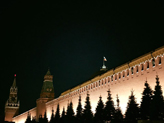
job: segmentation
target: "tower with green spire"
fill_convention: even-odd
[[[19,102],[17,98],[17,93],[18,89],[16,85],[16,73],[14,76],[14,80],[12,85],[10,89],[9,99],[7,101],[5,105],[5,121],[12,121],[12,118],[18,114],[19,108]]]
[[[43,85],[42,88],[40,96],[40,98],[49,98],[49,100],[55,99],[54,98],[54,94],[53,79],[53,75],[51,75],[49,68],[45,76],[44,77]]]
[[[37,118],[38,120],[39,116],[44,116],[44,114],[46,110],[46,102],[50,101],[54,99],[54,94],[55,96],[54,92],[53,81],[53,75],[51,75],[49,68],[45,76],[44,77],[43,85],[41,91],[39,100],[38,98],[36,102],[37,104]]]

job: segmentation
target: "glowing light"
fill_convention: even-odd
[[[16,74],[14,74],[14,77],[16,77]]]

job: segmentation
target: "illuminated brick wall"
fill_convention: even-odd
[[[105,103],[107,99],[107,92],[109,87],[115,104],[116,106],[116,95],[118,94],[120,101],[120,106],[122,110],[123,113],[125,113],[128,100],[131,93],[132,89],[134,90],[134,94],[138,103],[140,104],[141,98],[142,97],[141,93],[143,92],[144,86],[146,79],[153,91],[156,84],[156,75],[158,75],[159,79],[161,85],[163,90],[164,86],[164,56],[163,58],[164,52],[164,47],[161,48],[156,50],[152,53],[149,53],[142,56],[138,58],[133,60],[129,63],[118,67],[114,70],[110,70],[100,76],[98,76],[82,84],[64,92],[57,98],[53,100],[46,103],[46,106],[47,116],[50,121],[51,114],[53,108],[55,112],[58,102],[60,107],[60,112],[62,112],[64,106],[66,112],[67,105],[71,100],[73,103],[74,112],[76,113],[77,103],[78,105],[79,94],[81,95],[82,105],[84,107],[86,96],[88,91],[90,95],[90,100],[92,108],[92,111],[95,112],[95,108],[96,108],[99,97],[101,94],[103,102]],[[27,113],[24,113],[24,115],[20,115],[12,119],[17,123],[21,123],[21,121],[25,120],[27,116]],[[36,111],[33,111],[33,116],[36,116]],[[153,61],[155,61],[155,65],[152,64]]]

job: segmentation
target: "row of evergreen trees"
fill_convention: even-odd
[[[64,107],[61,115],[60,117],[59,105],[58,103],[57,109],[55,115],[53,109],[52,112],[51,118],[49,122],[50,123],[94,123],[102,123],[106,122],[115,123],[124,123],[122,122],[129,123],[137,123],[138,120],[163,120],[164,118],[164,102],[161,87],[159,84],[159,79],[157,75],[156,78],[156,84],[155,89],[153,92],[146,80],[145,85],[145,87],[143,92],[140,107],[137,103],[133,94],[133,91],[131,91],[131,95],[129,96],[129,100],[128,102],[126,111],[124,117],[119,106],[119,99],[117,94],[117,105],[115,108],[111,95],[110,90],[108,90],[108,95],[106,103],[104,104],[102,100],[102,97],[100,95],[99,100],[96,109],[95,114],[92,113],[91,108],[89,94],[87,94],[84,109],[82,108],[81,101],[81,96],[79,96],[79,100],[76,112],[76,115],[75,115],[72,102],[71,101],[69,105],[68,104],[67,111],[65,111]],[[41,116],[39,119],[39,123],[48,123],[46,112],[43,118]],[[31,117],[29,113],[28,115],[25,123],[36,123],[35,119],[31,120]]]

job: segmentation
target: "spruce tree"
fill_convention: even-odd
[[[137,123],[138,122],[139,114],[139,108],[137,103],[133,94],[133,90],[131,93],[131,96],[129,97],[129,101],[127,105],[127,109],[125,115],[125,119],[127,122],[128,123]]]
[[[52,108],[51,120],[50,118],[50,123],[54,123],[55,122],[54,117],[54,110]]]
[[[97,105],[95,114],[94,119],[94,123],[103,123],[104,121],[104,116],[103,118],[104,112],[104,104],[102,100],[102,99],[101,95],[99,98],[98,105]]]
[[[38,123],[36,121],[36,117],[33,117],[31,123]]]
[[[119,103],[120,102],[117,94],[117,98],[116,102],[117,100],[117,105],[114,116],[114,119],[112,123],[123,123],[123,115],[120,108]]]
[[[104,120],[107,122],[111,122],[113,118],[115,110],[114,105],[114,103],[111,96],[110,89],[106,92],[108,92],[108,95],[104,110]]]
[[[65,108],[63,106],[63,109],[60,120],[60,123],[66,123],[66,117],[65,112]]]
[[[146,120],[150,119],[150,107],[152,96],[152,92],[153,92],[151,88],[150,89],[148,82],[147,84],[147,80],[145,83],[145,87],[143,92],[142,95],[141,103],[140,110],[140,116],[141,120]]]
[[[59,104],[57,106],[57,110],[56,111],[54,121],[55,119],[55,123],[59,123],[60,117],[60,115]]]
[[[43,123],[48,123],[47,114],[45,110],[43,121]]]
[[[67,109],[67,113],[66,118],[67,116],[67,122],[69,123],[73,123],[74,121],[74,114],[72,101],[71,101]]]
[[[31,123],[31,114],[28,112],[26,121],[24,122],[27,123]]]
[[[91,110],[90,100],[88,92],[87,95],[84,108],[83,113],[83,119],[84,123],[92,123],[93,119],[93,114]]]
[[[159,82],[160,84],[159,79],[157,74],[156,79],[156,84],[154,94],[152,97],[151,105],[150,114],[150,119],[153,120],[162,120],[163,116],[163,107],[164,109],[163,102],[163,98],[161,86],[160,87]]]
[[[42,115],[39,115],[39,123],[44,123],[44,118],[43,120]]]
[[[83,108],[82,110],[81,100],[81,96],[79,96],[79,100],[76,112],[77,112],[76,115],[76,122],[81,123],[82,123],[82,112]]]

